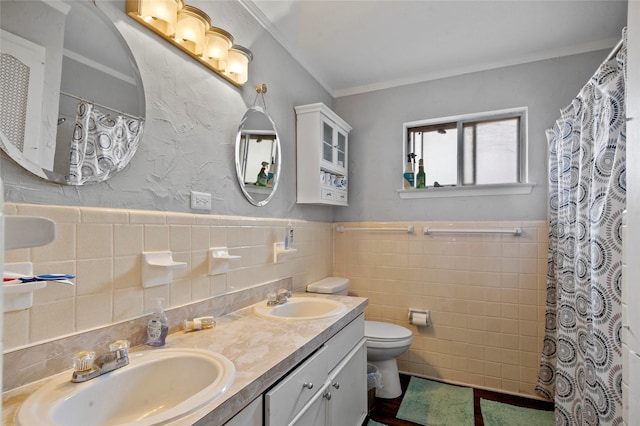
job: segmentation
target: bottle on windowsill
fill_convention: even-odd
[[[417,175],[416,184],[416,188],[425,188],[426,186],[426,178],[424,170],[423,159],[419,159],[419,170]]]

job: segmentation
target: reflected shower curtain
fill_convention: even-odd
[[[114,117],[104,114],[91,103],[81,100],[78,105],[77,116],[70,151],[70,168],[68,178],[68,183],[79,185],[90,182],[99,182],[107,180],[112,174],[124,168],[136,152],[143,130],[143,120],[130,118],[120,115]]]
[[[626,204],[625,153],[625,80],[626,40],[616,59],[616,65],[603,64],[570,105],[561,111],[561,117],[547,133],[549,148],[549,212],[550,228],[548,256],[546,330],[536,391],[554,401],[556,425],[576,426],[587,425],[622,425],[622,369],[621,334],[622,214]]]

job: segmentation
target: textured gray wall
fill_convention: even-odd
[[[212,193],[212,214],[302,218],[310,220],[331,221],[333,213],[330,207],[299,206],[295,204],[295,105],[322,101],[331,107],[332,98],[255,20],[237,1],[190,1],[189,4],[199,7],[211,17],[214,25],[227,29],[233,34],[237,43],[249,48],[254,55],[247,84],[241,90],[231,85],[125,15],[125,1],[98,1],[98,5],[116,25],[128,43],[140,68],[146,95],[146,129],[138,151],[128,167],[107,182],[81,187],[64,186],[46,182],[24,171],[3,153],[1,169],[6,201],[25,203],[126,208],[165,211],[190,212],[190,190]],[[254,103],[256,84],[268,84],[267,109],[278,127],[283,151],[282,174],[277,194],[267,206],[257,209],[245,200],[238,186],[235,173],[234,146],[237,127],[246,109]]]
[[[138,152],[128,167],[107,182],[83,187],[62,186],[45,182],[24,171],[3,154],[1,169],[6,201],[42,204],[74,205],[189,212],[189,190],[212,193],[212,214],[302,218],[321,221],[462,220],[546,220],[546,141],[544,133],[591,75],[608,52],[602,51],[492,70],[363,94],[334,99],[235,1],[190,1],[210,15],[214,24],[232,32],[237,42],[251,49],[254,54],[249,82],[238,90],[126,16],[124,1],[98,1],[98,5],[114,22],[129,44],[141,70],[146,94],[147,120],[145,133]],[[400,187],[402,168],[402,122],[515,107],[529,106],[529,177],[537,185],[529,195],[444,198],[401,200],[396,191]],[[300,206],[295,204],[295,117],[293,106],[320,101],[331,107],[355,128],[350,137],[349,207]],[[277,194],[266,207],[254,208],[243,197],[236,182],[234,162],[234,145],[237,126],[247,107],[252,105],[255,97],[254,85],[268,83],[267,107],[281,134],[283,154],[282,176]]]
[[[334,102],[335,111],[355,129],[350,135],[349,186],[349,208],[336,209],[335,221],[470,220],[547,220],[547,145],[545,132],[559,116],[559,109],[569,104],[607,55],[609,51],[600,51],[464,75],[374,92],[338,98]],[[526,195],[437,198],[410,200],[400,200],[397,190],[402,186],[403,154],[403,137],[402,126],[404,122],[510,108],[528,106],[529,180],[537,184],[532,192]]]

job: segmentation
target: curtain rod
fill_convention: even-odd
[[[59,92],[63,95],[82,101],[90,102],[95,106],[114,112],[127,117],[133,119],[144,121],[144,117],[135,116],[113,108],[98,103],[63,91]]]
[[[523,233],[521,228],[502,229],[500,228],[496,229],[486,228],[487,229],[479,228],[433,228],[425,227],[422,234],[426,235],[438,233],[489,233],[508,234],[512,234],[515,236],[519,236]]]
[[[406,227],[399,227],[395,228],[391,227],[369,228],[351,227],[346,227],[342,225],[338,225],[336,228],[337,231],[342,233],[346,231],[373,231],[398,232],[400,231],[412,234],[414,233],[414,226],[410,225]]]
[[[620,40],[615,46],[609,54],[603,63],[604,64],[614,59],[623,46],[624,40],[622,37]]]

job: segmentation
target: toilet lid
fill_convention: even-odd
[[[306,292],[313,293],[337,294],[349,287],[349,279],[340,277],[328,277],[326,278],[308,285],[306,288]]]
[[[412,336],[412,331],[399,325],[384,322],[370,321],[365,321],[365,336],[367,339],[378,340],[399,340],[408,338]]]

